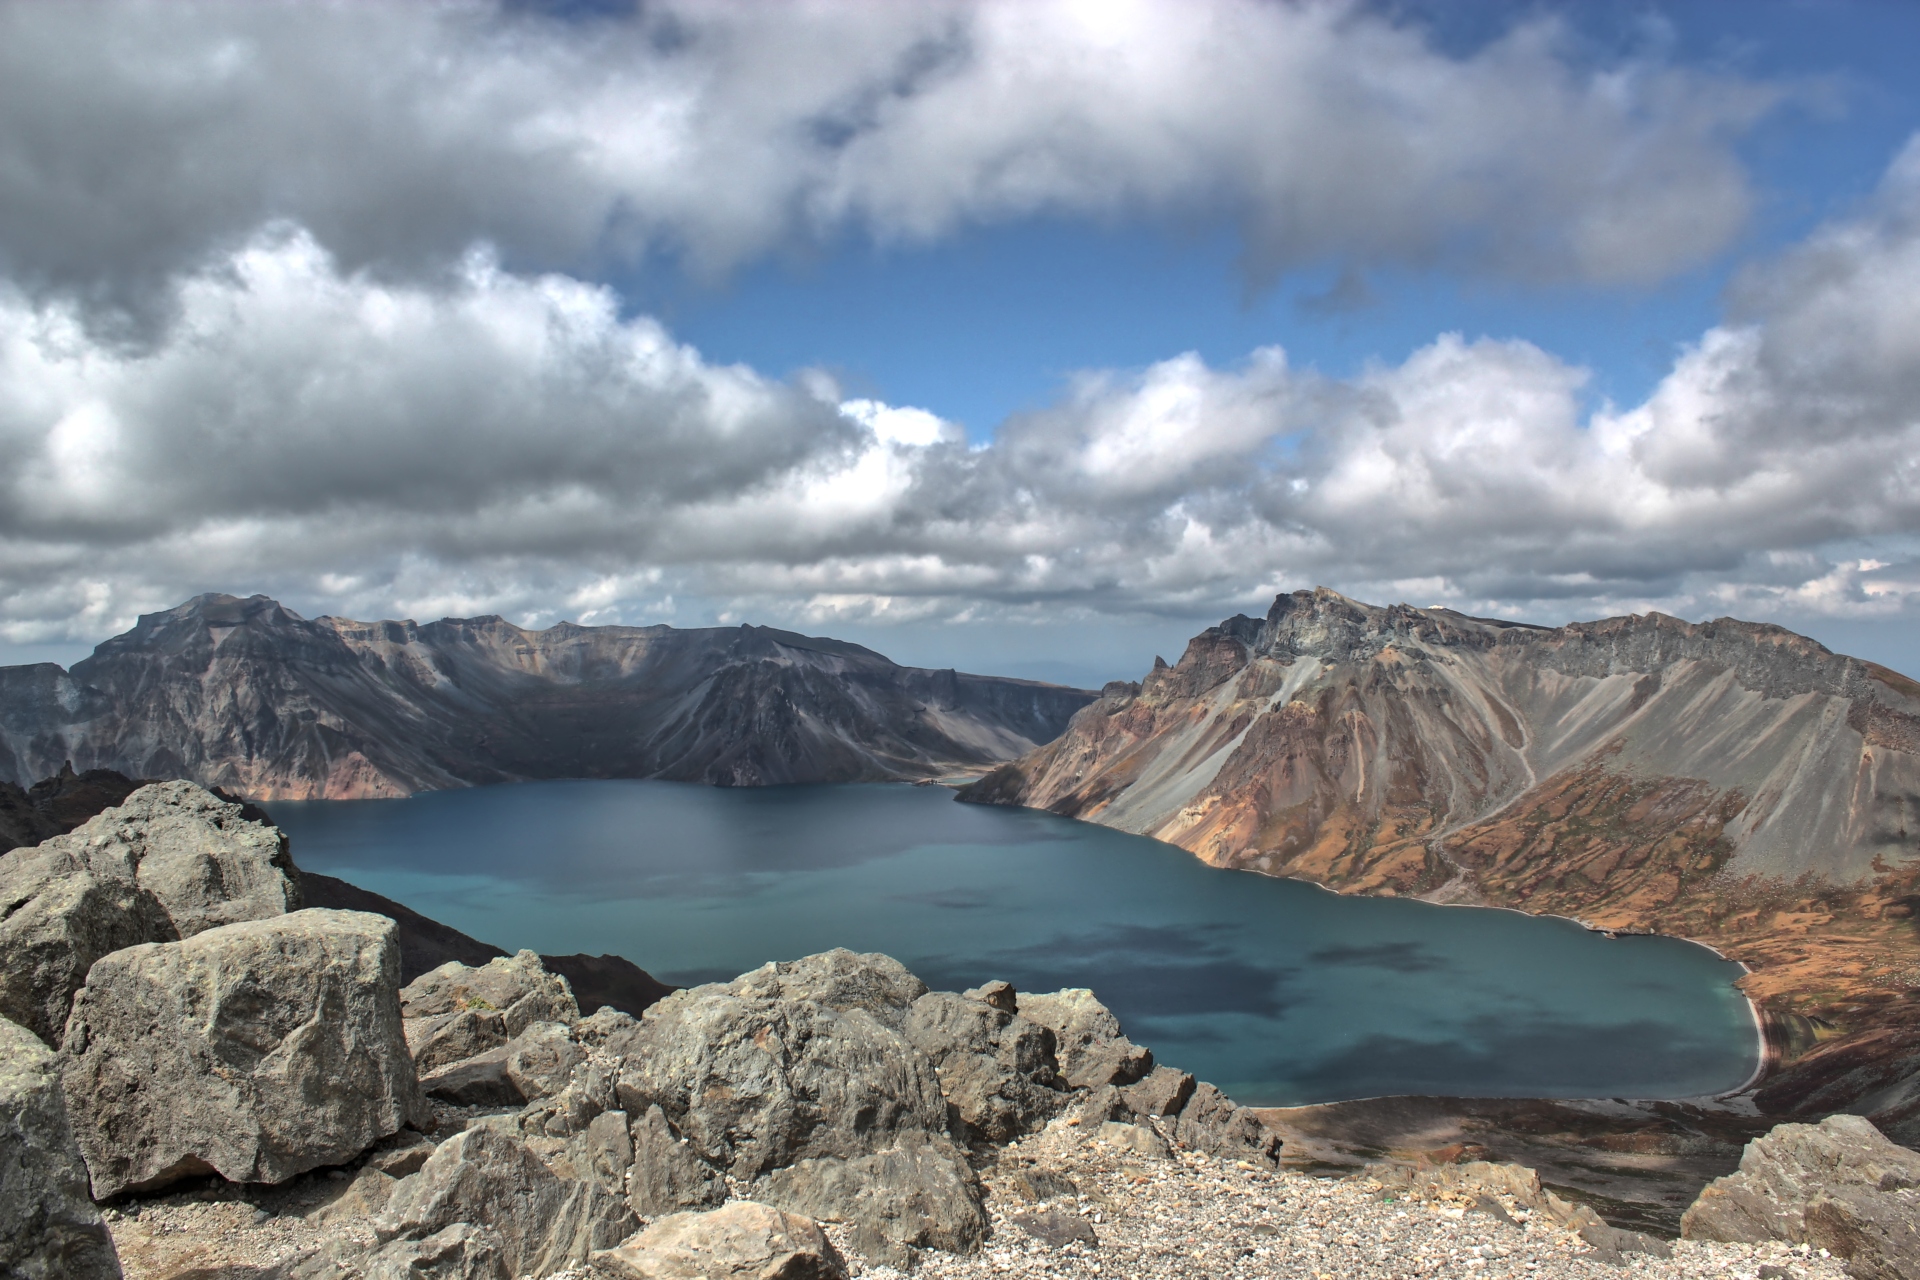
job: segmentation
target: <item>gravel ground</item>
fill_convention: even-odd
[[[1576,1236],[1508,1199],[1501,1203],[1512,1223],[1460,1201],[1412,1200],[1365,1177],[1332,1180],[1291,1172],[1269,1172],[1184,1151],[1166,1160],[1116,1151],[1063,1120],[994,1154],[981,1172],[994,1229],[986,1248],[971,1258],[927,1252],[913,1274],[923,1280],[1001,1277],[1102,1277],[1120,1280],[1212,1280],[1223,1277],[1283,1277],[1301,1280],[1411,1280],[1415,1277],[1591,1277],[1595,1280],[1840,1280],[1842,1261],[1776,1244],[1758,1246],[1675,1242],[1671,1261],[1630,1253],[1622,1265],[1604,1260]],[[226,1280],[269,1280],[276,1268],[344,1236],[372,1238],[364,1217],[356,1211],[353,1179],[345,1173],[312,1175],[274,1189],[234,1187],[214,1181],[108,1211],[129,1280],[173,1280],[191,1275]],[[896,1280],[902,1272],[864,1265],[848,1248],[846,1228],[828,1227],[857,1276]],[[555,1280],[593,1280],[579,1268]]]

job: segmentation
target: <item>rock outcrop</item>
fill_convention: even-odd
[[[0,856],[0,901],[8,907],[0,921],[0,1012],[58,1047],[72,999],[95,959],[121,948],[188,937],[227,923],[270,918],[299,907],[298,885],[283,838],[277,829],[250,816],[241,805],[220,798],[189,782],[145,785],[69,833]]]
[[[53,836],[66,833],[104,809],[119,804],[143,784],[113,770],[95,769],[77,775],[66,762],[57,773],[25,787],[9,782],[0,782],[0,855],[13,848],[33,846]]]
[[[309,1169],[346,1161],[402,1127],[420,1108],[418,1089],[400,1023],[394,922],[364,913],[308,910],[268,920],[221,926],[180,942],[141,945],[96,960],[73,1006],[64,1049],[64,1086],[75,1133],[98,1199],[212,1171],[232,1181],[277,1182]]]
[[[112,1240],[99,1211],[89,1197],[86,1172],[69,1127],[56,1056],[33,1035],[13,1022],[0,1020],[0,1275],[27,1280],[118,1280],[121,1270]]]
[[[418,1172],[401,1181],[374,1227],[387,1242],[374,1258],[375,1267],[402,1262],[415,1266],[422,1251],[441,1252],[456,1244],[443,1233],[465,1226],[472,1234],[456,1242],[461,1262],[470,1268],[476,1251],[500,1259],[507,1276],[542,1276],[585,1261],[592,1251],[609,1248],[630,1235],[637,1225],[623,1200],[588,1181],[559,1178],[518,1138],[492,1125],[479,1125],[441,1142]]]
[[[302,619],[268,598],[207,595],[140,621],[66,672],[51,664],[0,669],[0,780],[29,781],[71,762],[141,776],[184,777],[255,799],[375,797],[528,778],[655,777],[731,785],[924,778],[1008,760],[1057,735],[1092,693],[1028,681],[901,667],[858,645],[765,628],[583,627],[568,623],[533,632],[494,616],[433,622]]]
[[[846,1280],[845,1265],[817,1225],[809,1219],[749,1201],[738,1201],[710,1212],[677,1214],[663,1218],[619,1247],[592,1255],[595,1270],[620,1280]]]
[[[1684,1238],[1741,1242],[1774,1240],[1809,1244],[1849,1259],[1849,1273],[1861,1280],[1920,1280],[1920,1154],[1892,1143],[1864,1118],[1836,1114],[1817,1125],[1785,1124],[1749,1144],[1737,1172],[1709,1185],[1681,1219]]]

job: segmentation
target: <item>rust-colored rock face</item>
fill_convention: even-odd
[[[1777,627],[1725,619],[1696,625],[1654,613],[1548,629],[1401,606],[1372,608],[1323,589],[1280,596],[1264,620],[1236,616],[1196,638],[1178,665],[1158,668],[1139,684],[1110,684],[1060,738],[988,775],[962,798],[1039,807],[1167,840],[1215,864],[1313,880],[1342,891],[1504,905],[1577,917],[1607,929],[1668,932],[1710,941],[1756,969],[1743,984],[1782,1027],[1799,1026],[1807,1043],[1845,1030],[1907,1045],[1920,1026],[1920,684]],[[1889,1121],[1920,1140],[1920,1060],[1868,1070],[1826,1043],[1775,1089],[1812,1094],[1840,1075],[1912,1077]]]
[[[1613,901],[1668,907],[1715,877],[1817,878],[1841,885],[1873,879],[1876,867],[1920,860],[1920,830],[1907,834],[1909,812],[1920,822],[1920,686],[1777,627],[1726,620],[1696,625],[1655,614],[1547,629],[1469,618],[1446,610],[1364,606],[1324,589],[1279,597],[1265,621],[1238,616],[1196,638],[1178,665],[1153,671],[1140,685],[1112,685],[1058,738],[984,782],[975,796],[1051,809],[1171,841],[1214,863],[1311,878],[1343,889],[1410,894],[1473,893],[1560,910]]]
[[[50,664],[0,669],[0,781],[28,782],[63,767],[114,769],[134,777],[184,778],[261,800],[400,796],[421,790],[533,778],[653,777],[734,785],[920,778],[998,763],[1056,735],[1091,693],[1033,682],[901,667],[861,646],[763,628],[586,627],[568,624],[531,632],[497,617],[368,623],[335,618],[302,619],[263,595],[244,600],[216,594],[149,616],[66,672]]]

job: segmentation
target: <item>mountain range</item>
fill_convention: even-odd
[[[1709,942],[1751,969],[1740,984],[1762,1009],[1776,1054],[1798,1060],[1761,1090],[1783,1109],[1859,1103],[1883,1122],[1920,1133],[1920,683],[1773,625],[1725,619],[1695,624],[1655,613],[1550,628],[1471,617],[1442,608],[1372,607],[1323,588],[1278,596],[1265,618],[1234,617],[1194,638],[1177,664],[1158,663],[1142,682],[1109,684],[1060,737],[985,775],[962,799],[1038,807],[1169,841],[1214,864],[1315,881],[1337,891],[1497,905],[1571,916],[1611,932],[1661,932]]]
[[[995,764],[1055,737],[1094,693],[1039,682],[903,667],[862,646],[761,627],[689,629],[562,624],[533,631],[495,617],[416,622],[303,618],[269,598],[211,594],[148,616],[66,671],[53,663],[0,668],[0,780],[23,785],[66,768],[115,770],[133,777],[185,778],[255,800],[402,796],[416,791],[539,778],[657,778],[729,785],[924,779]]]

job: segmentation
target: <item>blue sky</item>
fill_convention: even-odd
[[[1633,610],[1767,618],[1892,665],[1920,671],[1920,412],[1920,6],[1891,3],[1299,3],[1269,0],[505,6],[441,6],[0,6],[0,431],[18,461],[0,505],[0,661],[71,660],[137,616],[202,591],[270,592],[305,614],[779,625],[862,640],[903,661],[1090,681],[1137,674],[1207,623],[1303,585],[1551,623]]]

